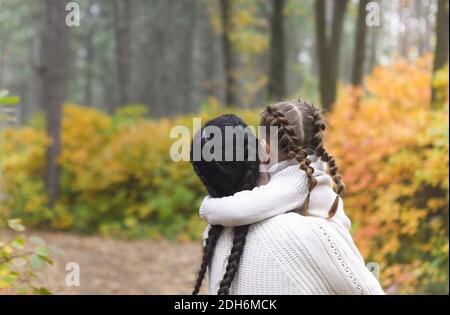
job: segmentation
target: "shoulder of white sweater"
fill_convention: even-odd
[[[364,261],[356,247],[333,228],[334,223],[326,219],[301,215],[296,213],[290,212],[263,221],[250,227],[251,232],[256,234],[272,256],[279,260],[281,265],[290,266],[287,272],[295,274],[301,272],[302,265],[311,264],[315,266],[314,270],[329,279],[337,294],[384,294],[377,280],[366,267]]]
[[[250,231],[259,237],[262,241],[267,249],[275,256],[281,255],[298,256],[301,251],[318,261],[323,260],[323,256],[334,256],[337,249],[331,243],[335,244],[343,255],[352,257],[352,261],[364,264],[363,258],[359,255],[355,255],[355,251],[359,252],[354,245],[353,241],[349,242],[352,238],[348,231],[339,233],[336,229],[335,223],[328,219],[318,217],[304,216],[294,212],[291,212],[267,219],[256,224],[251,225]],[[349,234],[344,236],[342,233]]]
[[[333,220],[320,217],[306,216],[293,212],[282,214],[276,216],[259,222],[255,224],[251,225],[250,229],[258,233],[270,233],[274,246],[276,242],[284,242],[295,238],[297,242],[300,240],[306,247],[310,247],[313,251],[318,246],[324,245],[320,243],[330,236],[335,238],[342,239],[342,234],[346,234],[351,240],[351,236],[349,230],[336,230],[341,227]]]
[[[326,219],[311,217],[307,217],[293,212],[289,212],[262,221],[250,226],[250,231],[258,236],[262,241],[267,249],[274,255],[286,254],[287,251],[291,251],[289,255],[296,255],[301,247],[314,255],[318,253],[318,249],[330,250],[322,245],[324,244],[319,225],[326,223]],[[288,249],[285,247],[289,244]]]
[[[281,232],[289,232],[294,231],[297,235],[297,233],[305,236],[312,235],[313,231],[317,226],[317,223],[325,222],[327,220],[322,218],[310,217],[304,216],[294,212],[289,212],[272,217],[259,222],[255,224],[251,225],[251,230],[257,231],[261,231],[266,232],[267,229],[274,229]],[[273,235],[275,239],[280,239],[287,235],[287,233],[277,233]],[[302,229],[303,226],[311,227],[306,229],[304,228]]]

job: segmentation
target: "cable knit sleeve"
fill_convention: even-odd
[[[210,225],[221,225],[229,227],[251,224],[292,210],[300,207],[304,202],[308,193],[307,180],[305,173],[296,166],[285,169],[274,176],[267,185],[256,187],[250,191],[241,191],[232,196],[220,198],[205,197],[200,208],[200,216],[205,219]]]
[[[322,244],[323,250],[327,252],[330,260],[332,262],[326,270],[331,273],[340,273],[341,277],[332,284],[335,288],[337,294],[368,295],[385,295],[378,280],[368,269],[364,261],[360,255],[355,255],[355,250],[350,248],[349,244],[330,228],[325,224],[317,223],[312,230],[317,234]],[[347,288],[343,290],[344,282]]]

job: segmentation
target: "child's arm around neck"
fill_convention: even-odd
[[[209,224],[231,227],[255,223],[268,218],[300,208],[304,203],[308,194],[308,180],[306,175],[295,162],[287,161],[279,163],[280,170],[273,175],[267,184],[257,187],[250,191],[242,191],[228,197],[220,198],[214,198],[206,197],[200,208],[200,216],[207,220]],[[314,173],[317,183],[316,187],[311,191],[308,212],[308,216],[328,219],[330,210],[337,196],[332,187],[333,181],[326,171],[326,165],[319,158],[311,157]],[[339,197],[338,210],[330,220],[336,223],[348,232],[351,227],[351,222],[344,212],[343,200]]]
[[[302,206],[308,194],[308,181],[305,173],[296,165],[285,168],[274,175],[266,185],[256,187],[250,191],[242,191],[237,193],[232,196],[220,198],[214,198],[206,197],[202,203],[200,210],[200,216],[204,218],[210,225],[222,225],[227,227],[231,227],[250,224],[296,209]]]

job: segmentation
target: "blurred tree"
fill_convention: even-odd
[[[114,1],[84,0],[80,3],[81,25],[78,27],[71,28],[71,35],[69,45],[69,53],[71,57],[71,61],[69,65],[68,98],[72,101],[112,112],[119,103],[119,91],[117,61],[116,55]],[[133,64],[130,68],[134,69]]]
[[[234,73],[233,51],[232,42],[230,36],[232,29],[232,20],[233,4],[232,0],[220,0],[221,11],[222,31],[222,39],[224,62],[225,84],[225,103],[227,106],[232,105],[236,105],[237,98],[236,95],[237,92]]]
[[[434,72],[440,69],[448,62],[449,58],[449,0],[438,0],[438,7],[436,23],[436,41],[434,63],[433,70]],[[432,102],[434,102],[436,98],[436,92],[433,88],[432,98]]]
[[[36,19],[35,14],[42,5],[38,2],[26,3],[22,1],[12,0],[0,0],[0,87],[8,88],[16,94],[21,96],[21,100],[22,106],[18,110],[20,122],[25,122],[29,117],[33,110],[36,111],[40,99],[37,92],[41,89],[36,87],[39,85],[39,79],[33,76],[31,65],[29,62],[31,53],[36,43],[41,37],[37,34],[40,28],[39,22],[43,20],[42,18]]]
[[[88,25],[87,29],[89,29],[85,35],[85,50],[86,48],[85,57],[85,88],[84,103],[89,106],[92,105],[93,73],[94,48],[93,45],[93,35],[95,31],[95,20],[93,14],[92,15],[93,1],[91,0],[88,2],[88,6],[86,14],[86,22]]]
[[[121,106],[129,103],[131,99],[131,73],[130,32],[131,0],[115,0],[114,5],[115,31],[116,48],[117,68],[119,95],[119,100]]]
[[[100,87],[98,92],[99,96],[94,102],[101,105],[102,108],[110,112],[114,110],[116,106],[115,105],[120,103],[119,92],[117,77],[117,67],[110,67],[117,62],[117,57],[115,53],[114,3],[112,1],[102,2],[96,1],[96,4],[99,9],[98,20],[98,31],[94,33],[95,37],[92,42],[95,44],[95,50],[100,52],[94,60],[94,65],[97,72],[95,79],[96,79],[96,84]]]
[[[5,65],[6,55],[6,49],[8,42],[8,35],[9,33],[6,26],[2,24],[4,24],[2,20],[0,20],[0,72],[0,87],[4,86]],[[0,2],[0,10],[3,10],[3,6],[4,6],[3,2]]]
[[[317,48],[315,44],[315,25],[313,21],[315,5],[315,1],[287,1],[284,9],[285,17],[285,30],[286,82],[286,96],[300,96],[315,103],[319,103],[318,72],[318,67]]]
[[[322,107],[325,111],[329,111],[336,99],[339,58],[340,54],[341,38],[343,27],[343,23],[348,0],[333,1],[333,11],[331,25],[331,34],[327,34],[327,4],[325,0],[316,0],[316,38],[319,60],[319,71],[320,91]]]
[[[372,27],[367,30],[366,31],[367,40],[366,47],[366,54],[365,71],[363,71],[367,74],[370,74],[377,63],[378,53],[377,55],[378,47],[378,40],[379,34],[381,30],[378,28]]]
[[[286,96],[285,79],[285,61],[286,57],[285,52],[284,16],[283,11],[286,1],[284,0],[272,0],[271,32],[270,43],[270,68],[268,88],[269,96],[271,100],[284,97]]]
[[[212,19],[214,8],[213,3],[208,0],[194,0],[195,4],[195,19],[196,21],[192,36],[193,37],[192,66],[192,97],[190,109],[193,111],[197,110],[197,105],[203,103],[207,97],[215,97],[220,100],[223,100],[224,95],[222,87],[223,83],[223,59],[221,45],[221,38],[218,32],[214,30]]]
[[[370,0],[360,0],[359,5],[357,21],[356,26],[356,32],[354,52],[354,57],[352,76],[352,83],[354,86],[358,86],[362,84],[363,77],[364,71],[365,55],[366,51],[366,36],[367,32],[366,17],[366,7]]]
[[[427,33],[429,30],[429,24],[430,26],[429,20],[427,17],[429,9],[423,5],[424,1],[422,0],[415,0],[414,3],[416,18],[420,27],[418,34],[417,43],[418,55],[421,56],[430,51],[429,42],[430,44],[430,38]]]
[[[171,73],[172,86],[176,88],[177,91],[173,97],[175,106],[174,105],[168,115],[174,115],[185,112],[192,111],[192,106],[193,71],[193,47],[194,43],[193,38],[197,22],[196,15],[196,7],[199,1],[193,0],[175,1],[172,8],[172,15],[176,17],[172,23],[172,29],[170,30],[172,46],[175,51],[173,60],[170,65],[174,69]]]
[[[399,37],[398,46],[400,55],[403,59],[410,60],[410,50],[412,41],[411,39],[412,35],[411,32],[411,28],[409,24],[410,19],[410,15],[412,7],[412,1],[400,1],[397,7],[397,15],[399,19],[400,24],[404,31],[399,32]]]
[[[50,204],[52,207],[58,198],[59,188],[59,174],[58,159],[61,148],[61,110],[62,104],[67,96],[67,41],[68,33],[65,20],[66,14],[65,8],[67,0],[47,0],[41,3],[45,6],[45,14],[46,24],[43,41],[42,52],[42,103],[45,109],[47,134],[51,142],[47,149],[46,170],[46,183],[48,191]]]
[[[354,70],[361,70],[355,63],[360,61],[362,50],[357,43],[357,35],[363,34],[354,18],[358,15],[358,1],[347,1],[347,13],[342,9],[344,1],[323,0],[325,13],[324,22],[326,49],[318,49],[316,26],[314,22],[317,0],[295,1],[283,0],[283,10],[273,10],[276,1],[244,0],[188,0],[184,1],[148,0],[118,1],[123,8],[126,1],[131,3],[133,13],[128,22],[128,45],[119,45],[117,41],[117,28],[116,1],[94,0],[79,0],[81,15],[81,26],[72,28],[68,49],[71,60],[68,70],[67,96],[69,100],[113,112],[118,104],[134,102],[145,104],[153,117],[171,116],[198,110],[208,97],[213,96],[225,105],[232,98],[235,106],[255,107],[266,101],[270,86],[284,81],[284,92],[274,94],[286,97],[297,95],[315,101],[325,94],[328,99],[336,98],[336,81],[351,82]],[[24,123],[42,108],[41,96],[42,86],[41,64],[45,23],[41,1],[0,0],[0,80],[8,90],[22,98],[19,120]],[[379,27],[371,27],[366,30],[366,47],[363,76],[371,72],[374,65],[390,63],[403,50],[411,61],[421,55],[434,51],[435,30],[434,29],[438,0],[411,0],[407,1],[380,1],[383,24]],[[227,9],[226,19],[229,29],[227,36],[223,33],[223,3]],[[271,25],[277,13],[284,22]],[[285,26],[282,33],[271,26]],[[271,65],[277,59],[285,66]],[[275,58],[284,47],[283,58]],[[275,44],[284,37],[284,45]],[[121,9],[120,17],[126,18],[125,12]],[[342,24],[342,30],[332,26]],[[119,49],[124,58],[118,58]],[[275,80],[275,75],[284,78]],[[271,77],[271,71],[278,72]]]

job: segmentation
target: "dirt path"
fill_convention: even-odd
[[[39,277],[43,285],[55,294],[190,294],[200,260],[200,243],[181,243],[165,241],[155,241],[149,240],[129,241],[105,239],[97,236],[81,236],[73,234],[33,232],[31,234],[41,237],[49,244],[60,248],[63,252],[64,256],[53,256],[54,264],[39,273]],[[65,278],[68,272],[64,268],[68,262],[75,262],[80,265],[80,287],[69,287],[65,285]],[[208,286],[204,283],[203,294]]]

